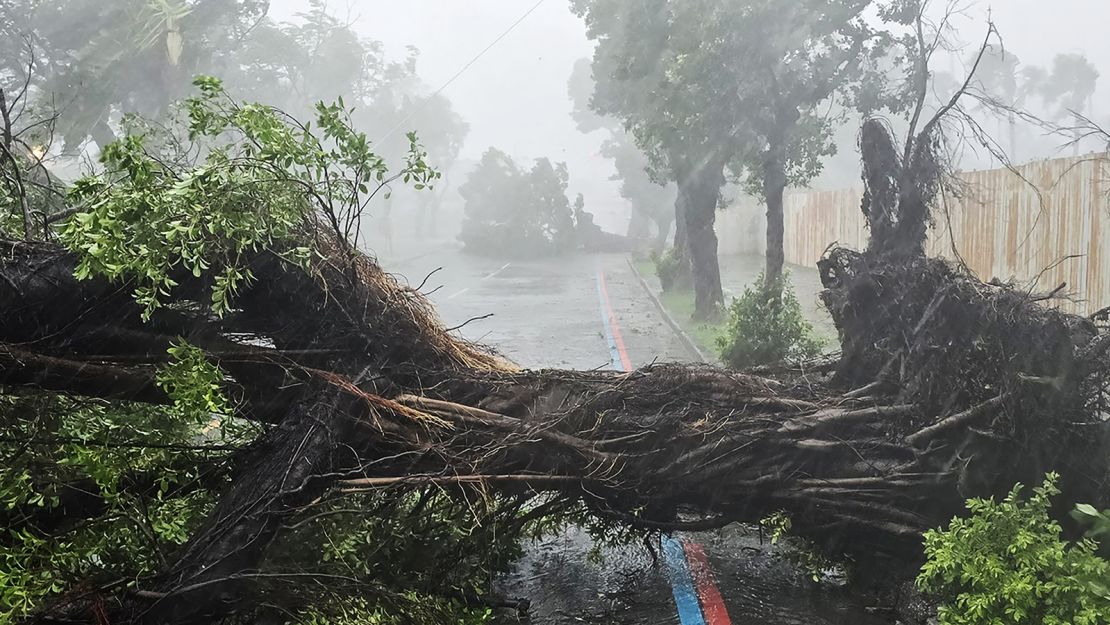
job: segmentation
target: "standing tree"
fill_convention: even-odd
[[[711,2],[675,3],[659,0],[631,5],[613,0],[572,0],[572,8],[587,21],[588,36],[598,42],[592,67],[597,84],[589,105],[599,114],[621,118],[647,156],[656,176],[677,182],[675,247],[678,256],[691,264],[695,290],[695,318],[716,317],[723,302],[714,223],[726,164],[747,142],[743,125],[736,114],[732,84],[738,79],[738,58],[711,67],[695,61],[699,48],[718,37],[712,28],[724,26],[714,18]]]
[[[878,104],[871,98],[852,98],[869,90],[858,88],[865,79],[873,78],[880,60],[884,59],[891,39],[887,33],[875,30],[863,16],[873,0],[806,0],[787,4],[756,0],[725,4],[715,13],[724,34],[702,49],[705,66],[726,64],[727,59],[744,59],[744,70],[732,94],[736,111],[748,120],[754,148],[735,153],[731,166],[762,194],[767,209],[766,287],[778,293],[784,264],[784,192],[788,185],[804,185],[821,171],[823,157],[835,154],[836,147],[830,140],[837,117],[821,113],[819,106],[840,100],[842,112],[857,105],[865,109]],[[902,17],[894,5],[881,12],[884,20]]]
[[[714,225],[716,209],[727,170],[761,188],[768,208],[767,283],[776,285],[783,269],[783,193],[788,183],[802,184],[820,171],[820,159],[834,151],[829,139],[832,120],[820,115],[816,107],[855,83],[882,53],[890,38],[872,29],[862,15],[873,0],[808,0],[787,5],[766,0],[673,2],[656,0],[631,7],[613,0],[573,0],[574,10],[586,18],[589,37],[598,41],[592,68],[598,84],[590,105],[597,113],[618,116],[629,127],[655,168],[678,183],[676,247],[689,258],[694,272],[696,317],[714,316],[722,299]]]
[[[654,252],[662,253],[675,220],[673,204],[677,192],[672,183],[661,184],[653,180],[649,172],[650,164],[648,158],[638,147],[633,136],[623,128],[617,119],[600,115],[590,108],[590,100],[595,90],[595,85],[589,59],[580,59],[575,65],[568,83],[568,90],[573,102],[572,116],[581,132],[588,133],[604,129],[609,135],[602,144],[601,154],[613,162],[616,172],[612,180],[620,181],[620,194],[631,205],[631,212],[628,237],[638,239],[650,236],[650,224],[655,224],[655,239],[652,247]]]

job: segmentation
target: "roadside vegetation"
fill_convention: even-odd
[[[797,362],[815,358],[835,337],[824,336],[806,317],[787,273],[783,275],[782,288],[769,291],[762,274],[738,297],[734,297],[722,316],[705,321],[695,319],[691,285],[681,275],[681,266],[676,256],[669,251],[661,256],[653,254],[649,261],[642,258],[634,260],[637,271],[643,276],[654,275],[660,283],[659,301],[671,317],[706,356],[734,368],[740,368],[772,364],[785,361]]]
[[[823,346],[810,323],[803,316],[801,307],[795,294],[788,273],[783,273],[779,279],[780,284],[770,288],[762,274],[754,285],[746,288],[741,296],[734,298],[729,307],[725,326],[716,343],[721,360],[728,366],[739,369],[782,362],[797,362],[811,359],[819,355]]]
[[[918,578],[918,586],[940,600],[939,625],[1103,625],[1110,624],[1110,562],[1099,555],[1098,537],[1103,537],[1102,550],[1110,549],[1105,527],[1100,531],[1094,520],[1108,518],[1088,504],[1076,506],[1073,515],[1089,527],[1086,537],[1068,541],[1060,524],[1052,518],[1053,498],[1060,494],[1058,474],[1050,474],[1027,498],[1020,483],[1002,500],[975,498],[967,502],[968,517],[954,519],[947,528],[929,531],[924,534],[925,563]]]
[[[634,257],[633,263],[638,273],[647,280],[654,275],[662,285],[667,275],[667,283],[656,295],[660,304],[671,318],[695,345],[703,356],[711,361],[715,360],[717,342],[724,332],[725,326],[723,319],[719,317],[711,320],[696,320],[692,286],[688,280],[675,279],[668,270],[660,268],[675,258],[669,251],[662,256],[653,253],[648,259],[641,255]]]

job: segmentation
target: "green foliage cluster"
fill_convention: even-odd
[[[819,582],[831,571],[842,568],[842,564],[826,556],[822,551],[809,541],[795,536],[791,536],[792,522],[790,516],[784,511],[780,510],[774,512],[760,520],[759,524],[762,531],[768,532],[771,544],[776,545],[789,539],[790,543],[784,553],[784,557],[800,571],[804,572],[814,583]]]
[[[0,453],[5,461],[0,470],[0,517],[7,527],[0,545],[0,623],[13,622],[58,593],[81,587],[119,588],[155,574],[203,521],[222,486],[227,447],[245,443],[243,430],[229,430],[206,419],[182,420],[176,412],[143,405],[109,405],[48,396],[0,397]],[[217,446],[205,442],[215,434],[224,442]],[[54,519],[55,510],[64,509],[65,516]]]
[[[202,77],[195,80],[201,94],[186,101],[187,139],[169,135],[154,137],[162,144],[187,141],[205,154],[199,163],[165,162],[157,149],[148,147],[149,136],[131,135],[106,147],[100,157],[106,173],[76,180],[69,193],[72,203],[85,208],[64,224],[59,237],[81,257],[75,274],[82,280],[95,276],[134,282],[135,297],[149,316],[185,279],[204,280],[210,292],[210,306],[219,315],[229,311],[233,294],[254,279],[248,260],[263,249],[307,270],[312,254],[311,247],[291,242],[296,234],[304,235],[317,220],[331,228],[340,242],[353,240],[368,201],[389,181],[400,177],[424,189],[440,175],[428,165],[414,135],[410,135],[410,149],[403,168],[391,177],[383,158],[373,152],[366,134],[355,131],[343,102],[317,105],[314,131],[311,123],[302,124],[273,107],[257,104],[241,104],[229,97],[218,79]]]
[[[664,292],[689,290],[692,284],[691,268],[689,260],[682,256],[673,246],[661,253],[652,252],[651,259],[662,288]]]
[[[503,495],[466,488],[461,493],[436,487],[415,491],[382,491],[355,495],[309,509],[277,546],[272,565],[290,568],[312,560],[317,571],[335,576],[337,583],[315,593],[293,622],[302,624],[381,623],[387,625],[414,623],[445,623],[476,624],[493,622],[493,611],[479,599],[489,596],[491,581],[521,556],[524,540],[563,531],[572,524],[582,528],[595,542],[589,557],[599,559],[603,548],[642,540],[645,534],[616,521],[597,518],[584,504],[543,497]]]
[[[1100,511],[1090,504],[1077,504],[1075,508],[1071,513],[1071,517],[1086,529],[1085,537],[1098,541],[1102,548],[1101,553],[1110,555],[1110,510]]]
[[[218,314],[232,310],[235,291],[251,280],[249,257],[265,251],[307,271],[316,257],[313,234],[330,227],[341,246],[357,238],[358,219],[370,198],[393,179],[425,188],[438,178],[412,134],[404,167],[391,173],[362,132],[354,131],[352,111],[342,102],[318,105],[312,123],[303,123],[275,108],[232,100],[217,79],[199,78],[200,95],[187,101],[177,125],[129,119],[131,134],[103,150],[103,172],[80,179],[68,191],[68,200],[81,209],[58,226],[60,239],[79,255],[78,277],[104,277],[129,284],[149,317],[172,292],[177,300],[204,302]],[[171,345],[155,380],[173,401],[169,407],[74,399],[48,393],[0,397],[0,521],[6,529],[0,544],[0,624],[12,622],[70,593],[149,589],[209,515],[232,470],[235,455],[258,439],[266,426],[238,418],[223,391],[225,374],[202,349],[180,340]],[[339,499],[307,512],[266,566],[303,571],[307,567],[343,580],[318,597],[318,584],[284,585],[278,596],[307,622],[485,622],[489,611],[473,598],[487,593],[487,583],[516,551],[521,533],[504,525],[524,511],[495,499],[484,505],[447,496],[437,487],[420,496],[385,491],[352,503]],[[352,515],[335,510],[348,505],[368,505]]]
[[[974,499],[968,501],[969,517],[954,519],[947,529],[927,531],[924,538],[927,559],[918,579],[918,586],[942,599],[939,614],[941,625],[1105,625],[1110,623],[1110,562],[1096,555],[1097,545],[1090,537],[1072,543],[1061,538],[1062,528],[1050,515],[1051,498],[1059,494],[1057,474],[1049,474],[1042,485],[1034,489],[1031,497],[1023,498],[1020,483],[1001,501]]]
[[[207,515],[224,480],[228,450],[248,443],[258,431],[231,416],[221,388],[223,373],[205,360],[202,350],[181,341],[170,348],[170,361],[158,372],[158,382],[175,401],[172,409],[136,404],[111,404],[46,395],[0,397],[0,514],[8,529],[0,543],[0,623],[13,622],[51,597],[79,585],[132,584],[159,571],[174,550],[184,544]],[[55,509],[77,516],[76,522],[52,519]]]
[[[458,191],[465,201],[463,226],[459,237],[468,252],[477,254],[516,257],[542,256],[569,251],[577,245],[575,218],[567,194],[569,175],[565,163],[552,164],[548,158],[538,158],[530,171],[521,170],[510,156],[491,147]]]
[[[723,335],[717,339],[722,361],[730,366],[739,368],[814,357],[820,353],[823,345],[814,335],[812,326],[805,319],[788,275],[783,275],[776,285],[767,285],[762,273],[757,279],[754,287],[746,287],[742,296],[734,299],[729,308],[727,326]]]
[[[520,498],[485,496],[473,490],[470,502],[436,486],[416,491],[382,491],[351,495],[307,510],[273,550],[271,566],[287,570],[311,561],[313,570],[337,580],[326,588],[307,589],[295,622],[307,624],[376,623],[392,625],[406,623],[486,623],[493,613],[477,599],[489,595],[489,581],[520,555],[521,528],[513,523],[524,512]]]

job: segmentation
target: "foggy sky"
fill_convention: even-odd
[[[471,128],[462,155],[475,160],[490,145],[502,148],[524,164],[541,155],[569,162],[572,190],[586,193],[588,206],[606,225],[622,220],[624,208],[605,209],[611,203],[622,204],[614,184],[607,181],[614,169],[597,154],[605,133],[581,136],[571,119],[566,84],[575,60],[592,55],[593,44],[586,39],[584,24],[570,12],[567,0],[548,0],[444,91]],[[534,0],[417,0],[395,1],[369,0],[333,1],[330,6],[340,15],[349,10],[361,35],[384,42],[389,52],[399,59],[408,44],[421,50],[418,73],[433,88],[438,88],[533,5]],[[1104,0],[972,0],[966,17],[955,21],[969,49],[981,40],[988,10],[992,13],[1008,51],[1015,53],[1024,64],[1049,65],[1055,53],[1082,52],[1103,72],[1095,102],[1099,118],[1110,93],[1110,47],[1106,41],[1105,27],[1110,11]],[[299,0],[273,0],[271,14],[278,19],[287,19],[307,3]],[[957,62],[942,63],[940,69],[960,70]]]
[[[586,37],[584,23],[570,12],[567,0],[547,0],[443,92],[471,127],[461,156],[475,161],[487,147],[495,146],[507,152],[522,165],[529,165],[533,159],[544,156],[569,163],[571,193],[584,192],[588,208],[604,226],[619,230],[627,217],[616,184],[607,180],[615,171],[609,162],[598,155],[605,133],[580,134],[570,116],[571,104],[567,94],[567,83],[575,60],[592,55],[593,45]],[[440,87],[535,4],[535,0],[413,0],[390,2],[365,1],[349,3],[359,34],[384,42],[389,53],[402,58],[407,44],[419,48],[418,75],[434,89]],[[271,14],[278,19],[288,19],[307,3],[297,0],[273,0]],[[345,15],[347,5],[332,1],[336,14]]]

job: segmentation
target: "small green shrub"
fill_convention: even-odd
[[[1097,556],[1095,543],[1090,537],[1073,543],[1061,539],[1061,527],[1049,515],[1050,499],[1061,491],[1055,486],[1059,476],[1050,473],[1028,500],[1021,498],[1021,484],[1017,485],[1003,501],[972,499],[967,502],[970,517],[954,519],[947,529],[928,531],[924,537],[926,561],[917,580],[920,589],[940,597],[939,619],[942,625],[1110,625],[1110,562]]]
[[[662,288],[665,292],[688,290],[692,287],[692,270],[688,261],[680,256],[673,247],[660,254],[653,251],[650,258],[655,266],[656,275],[659,277]]]
[[[814,336],[812,327],[804,318],[788,277],[784,275],[779,290],[768,288],[761,273],[755,286],[746,288],[741,297],[734,298],[729,308],[727,324],[724,334],[717,339],[722,361],[732,367],[756,366],[787,360],[810,358],[820,353],[823,344]]]

